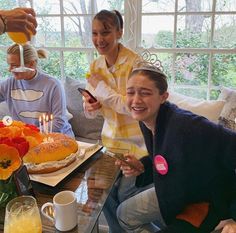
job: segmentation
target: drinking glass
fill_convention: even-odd
[[[21,72],[34,71],[34,69],[27,67],[25,67],[24,60],[23,45],[27,42],[27,38],[25,34],[21,32],[9,32],[7,33],[11,40],[18,44],[19,48],[20,56],[20,67],[13,68],[11,71],[14,72]]]
[[[37,206],[36,200],[34,197],[30,196],[20,196],[13,199],[7,204],[6,209],[4,227],[4,233],[42,233],[42,225],[38,207]]]

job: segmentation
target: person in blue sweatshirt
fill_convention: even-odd
[[[66,134],[74,138],[74,134],[66,116],[66,102],[64,90],[59,80],[56,79],[41,71],[37,67],[39,57],[40,58],[46,58],[47,54],[45,50],[41,49],[37,50],[30,44],[26,44],[23,46],[24,52],[24,58],[25,66],[32,69],[31,71],[23,72],[13,72],[12,69],[20,66],[19,48],[18,44],[14,44],[7,49],[7,60],[9,67],[9,71],[12,72],[12,76],[0,82],[0,102],[6,101],[12,119],[39,126],[39,117],[45,114],[53,114],[53,122],[52,131]]]

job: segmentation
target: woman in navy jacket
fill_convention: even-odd
[[[205,118],[184,110],[166,101],[168,97],[166,76],[160,70],[153,66],[144,64],[132,72],[127,85],[127,104],[130,110],[132,117],[140,122],[140,126],[142,131],[149,154],[149,156],[142,158],[141,161],[137,160],[131,154],[126,158],[129,162],[143,170],[142,174],[121,162],[116,162],[121,168],[125,176],[137,175],[136,186],[144,186],[154,182],[156,194],[160,209],[160,214],[164,220],[166,227],[157,232],[189,233],[193,232],[206,233],[211,232],[217,225],[222,220],[230,218],[236,219],[236,177],[235,173],[236,163],[236,133],[210,122]],[[122,216],[118,216],[119,222],[128,232],[130,219],[128,219],[122,214]],[[236,232],[234,220],[232,224],[225,227],[223,232],[226,233],[232,232],[228,228]],[[123,206],[127,208],[129,201],[135,196],[121,204],[117,213],[122,213],[119,209]],[[133,229],[132,232],[138,232]]]

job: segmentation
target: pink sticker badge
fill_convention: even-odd
[[[156,155],[154,159],[154,161],[155,167],[158,173],[162,175],[163,175],[167,174],[168,170],[168,164],[165,158],[161,155]]]

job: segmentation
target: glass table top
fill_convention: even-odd
[[[77,227],[69,232],[76,233],[88,233],[92,232],[97,225],[97,221],[107,198],[111,189],[119,174],[119,169],[115,166],[114,162],[115,160],[99,151],[87,161],[73,172],[55,187],[52,187],[35,182],[33,182],[33,186],[36,196],[37,202],[40,209],[45,202],[51,202],[54,195],[58,192],[64,190],[70,190],[75,192],[77,198],[78,210],[78,223]],[[56,232],[60,232],[55,229],[53,224],[43,216],[41,214],[41,218],[43,226],[43,232],[47,233]],[[4,232],[2,231],[3,225],[0,225],[0,232]],[[1,213],[3,215],[2,210]]]

